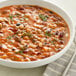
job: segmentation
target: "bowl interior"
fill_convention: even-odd
[[[11,61],[7,61],[7,60],[0,59],[0,63],[1,61],[4,61],[4,62],[10,62],[10,63],[21,63],[21,64],[25,64],[26,63],[26,64],[30,64],[31,63],[31,66],[33,63],[36,63],[40,65],[43,65],[53,61],[57,59],[58,58],[64,54],[70,46],[73,40],[74,37],[74,34],[75,34],[75,27],[73,26],[71,18],[67,15],[67,13],[65,13],[66,12],[54,4],[47,2],[43,0],[7,0],[7,1],[3,2],[0,3],[0,8],[5,6],[9,6],[9,5],[20,5],[20,4],[26,4],[26,5],[38,5],[52,10],[61,16],[67,23],[69,27],[70,30],[70,39],[67,45],[66,45],[66,47],[60,52],[58,53],[57,54],[51,57],[48,57],[48,58],[43,59],[39,61],[33,61],[33,62],[31,61],[31,62],[11,62]],[[11,66],[11,64],[8,65]],[[6,65],[3,63],[3,64]],[[40,62],[40,61],[42,61]],[[45,62],[43,63],[43,62]],[[31,67],[29,66],[29,67]],[[42,63],[41,63],[42,62]],[[17,65],[16,65],[17,66]],[[24,66],[23,67],[24,67]]]

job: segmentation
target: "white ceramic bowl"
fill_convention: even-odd
[[[72,42],[74,38],[75,30],[75,26],[73,24],[71,19],[65,11],[56,5],[52,3],[42,0],[8,0],[0,3],[0,8],[5,6],[14,5],[26,4],[33,5],[38,5],[52,10],[59,14],[60,16],[64,18],[64,19],[67,23],[69,27],[70,31],[70,39],[66,47],[60,52],[53,56],[43,59],[39,61],[35,61],[25,62],[20,62],[10,61],[2,59],[0,59],[0,64],[6,66],[14,68],[31,68],[40,66],[50,63],[54,61],[63,55],[68,49],[72,43]]]

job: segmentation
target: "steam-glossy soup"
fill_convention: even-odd
[[[46,58],[51,56],[59,52],[65,47],[69,40],[70,35],[69,28],[67,24],[64,20],[64,19],[54,12],[48,9],[40,7],[41,6],[24,5],[11,5],[13,6],[9,6],[1,8],[0,9],[0,58],[8,60],[24,62],[29,61],[34,61]]]

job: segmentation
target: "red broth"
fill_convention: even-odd
[[[39,6],[27,5],[11,5],[13,6],[9,6],[1,8],[0,9],[0,58],[8,60],[24,62],[29,61],[34,61],[46,58],[51,56],[61,51],[67,44],[69,40],[70,34],[69,28],[67,24],[62,17],[57,14],[54,12],[50,10]]]

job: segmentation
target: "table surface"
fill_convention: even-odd
[[[43,73],[46,67],[47,66],[37,67],[39,68],[27,69],[14,69],[3,66],[0,65],[0,76],[42,76]],[[62,7],[62,8],[66,10],[71,17],[73,21],[74,25],[75,25],[76,16],[75,18],[76,13],[76,0],[47,0],[50,1],[57,4],[57,5]],[[2,1],[4,0],[0,0],[0,2]]]

